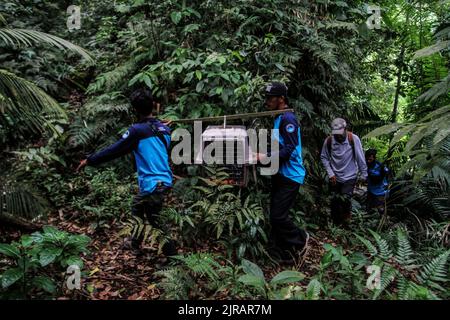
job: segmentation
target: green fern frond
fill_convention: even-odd
[[[393,256],[393,254],[389,246],[388,242],[384,239],[377,233],[372,230],[369,230],[375,240],[379,250],[379,255],[382,259],[387,260]]]
[[[128,79],[130,79],[132,74],[138,69],[140,64],[145,60],[151,60],[155,54],[155,50],[151,49],[143,53],[138,54],[134,56],[127,61],[113,69],[107,72],[101,74],[96,78],[94,82],[90,84],[87,90],[87,93],[90,94],[102,92],[107,92],[114,89],[120,88],[128,83]],[[143,48],[139,48],[135,51],[143,50]]]
[[[433,259],[423,267],[418,278],[421,285],[431,286],[440,290],[445,290],[435,282],[445,282],[449,281],[447,273],[448,272],[446,266],[447,266],[448,258],[450,254],[450,250],[448,250]]]
[[[13,124],[20,122],[22,127],[33,132],[41,132],[46,129],[50,129],[59,135],[59,130],[57,130],[53,123],[55,120],[64,121],[67,119],[66,113],[56,101],[34,84],[6,70],[0,69],[0,123],[8,127],[11,123],[8,118],[13,119]]]
[[[29,47],[35,45],[47,44],[61,50],[69,50],[76,53],[80,55],[88,61],[93,62],[92,58],[87,51],[80,47],[68,41],[53,35],[34,30],[24,29],[18,29],[0,28],[0,40],[3,41],[6,45],[15,46],[25,46]]]
[[[443,79],[435,84],[428,90],[420,96],[417,98],[417,102],[431,102],[444,95],[448,94],[448,93],[450,89],[450,74]]]
[[[222,267],[215,259],[213,255],[208,253],[196,253],[183,256],[174,256],[175,259],[180,261],[190,270],[196,275],[201,277],[205,276],[209,279],[214,281],[218,280],[219,276],[217,270],[221,269]]]
[[[397,280],[397,286],[398,290],[397,297],[399,300],[409,300],[410,298],[411,282],[404,277],[400,275]]]
[[[318,280],[314,278],[309,283],[306,289],[306,293],[305,296],[307,300],[317,300],[320,298],[320,294],[322,289],[322,285],[321,284]]]
[[[368,250],[370,255],[375,256],[379,255],[378,254],[378,250],[374,244],[370,241],[362,237],[357,234],[354,235],[365,245]]]
[[[395,257],[395,258],[400,265],[404,266],[408,266],[412,264],[415,260],[411,258],[413,254],[413,251],[410,244],[407,233],[406,231],[398,227],[397,232],[397,245],[398,243],[397,251]]]
[[[45,215],[48,209],[48,202],[31,189],[23,186],[18,187],[11,184],[2,183],[0,186],[0,216],[4,216],[11,220],[16,219],[35,220]]]
[[[163,290],[163,297],[167,299],[178,300],[185,300],[189,299],[189,293],[191,289],[195,287],[195,282],[184,269],[177,267],[170,268],[156,272],[154,275],[164,277],[158,284]]]
[[[357,26],[353,23],[346,22],[340,21],[331,21],[325,23],[324,27],[319,27],[319,29],[323,28],[328,29],[342,29],[356,33],[358,30],[357,31]]]
[[[380,288],[375,290],[373,297],[373,299],[375,299],[379,297],[388,287],[395,279],[398,274],[398,271],[393,267],[388,264],[385,264],[381,271]]]

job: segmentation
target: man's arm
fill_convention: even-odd
[[[358,136],[354,135],[353,134],[354,139],[355,155],[357,164],[362,177],[366,181],[368,176],[367,170],[367,166],[364,153],[362,146],[361,141]]]
[[[104,149],[90,156],[86,159],[81,162],[77,170],[79,170],[85,166],[90,165],[95,166],[108,161],[112,160],[129,153],[137,147],[138,141],[137,134],[134,128],[132,126],[122,137],[122,138],[115,143]]]
[[[327,142],[328,137],[324,142],[321,153],[320,158],[327,172],[329,178],[331,178],[335,176],[335,174],[331,167],[331,156],[329,153],[327,143]]]

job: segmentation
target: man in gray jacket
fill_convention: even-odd
[[[345,120],[341,118],[337,118],[332,121],[332,135],[327,138],[323,145],[321,153],[321,160],[327,172],[330,182],[330,186],[333,196],[331,202],[331,215],[335,224],[339,224],[348,223],[351,218],[351,199],[356,182],[358,178],[358,173],[360,173],[360,178],[365,181],[367,180],[367,167],[361,141],[358,136],[347,130],[347,124]]]

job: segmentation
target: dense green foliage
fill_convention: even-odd
[[[58,230],[52,227],[44,227],[42,232],[36,232],[30,235],[25,235],[21,237],[20,242],[13,242],[10,244],[0,244],[0,253],[11,260],[12,265],[0,275],[1,286],[0,297],[5,298],[25,298],[29,295],[34,294],[55,295],[58,289],[61,290],[53,278],[58,274],[58,271],[66,271],[67,267],[75,265],[82,269],[83,263],[79,255],[87,252],[87,246],[90,241],[89,237],[82,235],[71,235],[66,232]]]

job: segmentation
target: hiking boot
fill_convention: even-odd
[[[295,258],[294,260],[295,254],[290,250],[282,249],[282,248],[275,246],[271,246],[273,247],[269,247],[267,251],[271,259],[275,262],[279,264],[282,264],[291,265],[295,263]]]
[[[174,240],[170,240],[164,244],[162,250],[163,254],[167,257],[174,256],[178,255],[178,250],[177,252],[176,244]]]

